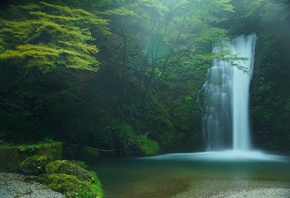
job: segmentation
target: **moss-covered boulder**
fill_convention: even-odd
[[[45,169],[47,174],[59,173],[72,175],[76,176],[79,180],[84,181],[94,182],[94,179],[89,171],[82,168],[76,164],[70,161],[66,160],[57,160],[53,162],[48,163]]]
[[[61,192],[67,197],[78,198],[82,197],[87,198],[103,198],[103,192],[101,183],[98,178],[95,172],[87,170],[81,167],[88,167],[85,162],[79,161],[57,160],[47,164],[45,168],[45,174],[39,175],[35,180],[45,185],[49,188],[55,191]]]
[[[36,155],[29,157],[23,161],[20,165],[20,167],[19,172],[26,175],[39,175],[45,173],[45,168],[47,165],[49,163],[53,161],[53,159],[51,156],[41,155]]]
[[[102,189],[100,183],[95,182],[93,183],[87,181],[83,181],[79,180],[77,176],[67,174],[59,173],[54,173],[52,174],[45,174],[38,176],[37,181],[41,183],[46,185],[49,188],[55,191],[61,192],[62,193],[68,197],[77,198],[81,197],[88,198],[99,198],[103,197],[103,194]],[[97,178],[93,179],[97,181]]]

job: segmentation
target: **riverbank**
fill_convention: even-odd
[[[246,197],[261,198],[286,198],[290,197],[290,188],[289,181],[277,180],[249,180],[243,179],[239,180],[227,179],[201,178],[195,178],[195,180],[190,181],[191,184],[186,191],[175,195],[171,198],[190,198],[194,197],[205,198],[242,198]],[[0,173],[0,198],[5,198],[64,198],[65,196],[57,192],[53,191],[49,189],[43,185],[36,182],[28,181],[26,176],[14,173]],[[155,191],[157,192],[151,194],[151,197],[155,197],[156,193],[158,196],[156,197],[162,197],[162,192]],[[140,194],[140,197],[149,197],[145,194]]]
[[[223,179],[205,178],[201,178],[197,181],[193,181],[191,185],[186,192],[180,193],[171,198],[190,198],[194,197],[205,198],[243,198],[247,197],[254,198],[290,198],[290,181],[277,180],[243,179]]]
[[[53,191],[49,189],[45,186],[37,182],[29,181],[26,179],[30,178],[23,175],[14,173],[6,173],[0,172],[0,197],[3,198],[56,198],[64,198],[65,196],[57,192]]]
[[[257,189],[246,191],[238,192],[234,192],[227,194],[229,195],[215,196],[211,198],[243,198],[247,197],[260,198],[289,198],[290,194],[290,189],[280,189],[271,188],[267,189]]]

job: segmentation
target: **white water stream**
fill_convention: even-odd
[[[234,60],[229,58],[228,60],[220,59],[214,60],[213,66],[208,72],[207,77],[207,81],[204,86],[206,97],[206,113],[204,117],[204,131],[208,151],[232,150],[247,151],[251,149],[249,119],[249,88],[253,67],[256,38],[255,33],[248,36],[239,36],[233,43],[225,42],[223,47],[214,47],[213,51],[217,53],[227,50],[236,56],[244,60]]]
[[[246,37],[241,35],[235,42],[232,46],[232,51],[239,56],[247,58],[247,60],[241,61],[236,61],[236,64],[244,67],[247,71],[247,73],[241,70],[236,67],[233,68],[233,127],[233,150],[250,150],[251,148],[250,134],[249,115],[249,89],[251,77],[253,72],[254,54],[256,40],[256,36],[253,34]]]

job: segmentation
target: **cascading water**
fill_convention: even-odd
[[[213,66],[209,70],[207,76],[207,81],[203,88],[205,91],[205,97],[206,113],[204,117],[204,132],[207,145],[207,150],[211,151],[224,150],[228,149],[245,151],[250,150],[249,117],[249,88],[253,67],[256,38],[255,33],[248,36],[240,36],[232,43],[228,42],[224,42],[225,47],[214,47],[213,52],[221,52],[225,50],[229,50],[243,60],[214,60]]]
[[[249,112],[249,87],[253,69],[255,42],[256,44],[256,35],[252,34],[247,36],[241,35],[232,43],[228,42],[224,42],[222,47],[214,47],[213,52],[231,51],[231,55],[222,59],[218,59],[214,60],[213,65],[208,71],[207,76],[207,80],[199,94],[203,91],[205,92],[205,110],[200,106],[203,115],[204,129],[204,134],[207,145],[207,152],[189,153],[178,153],[161,155],[145,159],[164,160],[168,160],[188,162],[192,161],[197,162],[229,162],[233,163],[242,161],[246,163],[242,165],[244,173],[245,164],[249,162],[269,161],[272,162],[290,163],[290,157],[269,154],[256,150],[252,150],[250,141]],[[200,98],[198,96],[198,105]],[[216,167],[213,169],[216,171]]]
[[[247,73],[244,72],[236,67],[233,68],[234,72],[233,77],[233,150],[251,150],[250,137],[249,112],[249,89],[251,77],[253,72],[254,54],[256,40],[256,36],[254,34],[247,37],[239,37],[233,46],[233,52],[238,54],[239,56],[248,58],[247,60],[241,61],[236,61],[236,65],[241,65],[247,69]]]

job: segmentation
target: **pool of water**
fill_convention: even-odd
[[[102,158],[95,160],[86,160],[92,170],[96,171],[102,183],[107,198],[129,198],[144,197],[157,198],[174,197],[181,193],[194,189],[193,194],[203,193],[206,198],[209,194],[213,195],[230,188],[238,189],[264,187],[290,188],[290,162],[289,158],[281,156],[264,154],[260,152],[253,152],[249,153],[228,151],[220,153],[215,152],[197,153],[169,154],[152,157],[136,158]]]

